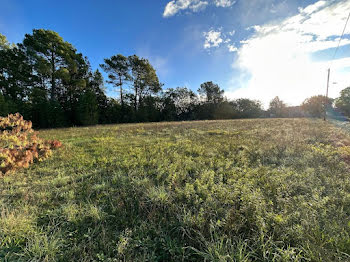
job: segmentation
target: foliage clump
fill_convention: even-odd
[[[8,115],[7,117],[0,117],[0,176],[4,175],[9,172],[21,167],[27,168],[31,164],[36,161],[40,161],[47,158],[52,155],[52,150],[61,146],[61,142],[56,140],[50,141],[52,140],[45,141],[39,138],[36,132],[32,129],[32,122],[24,120],[20,113]]]

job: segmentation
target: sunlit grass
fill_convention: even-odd
[[[132,124],[60,129],[41,131],[41,137],[48,139],[59,139],[65,146],[54,153],[54,157],[0,179],[0,260],[9,261],[348,261],[350,252],[350,182],[349,177],[350,137],[342,130],[322,121],[302,119],[268,119],[262,120],[205,121],[176,123]]]

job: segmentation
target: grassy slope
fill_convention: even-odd
[[[64,143],[64,147],[54,154],[53,158],[6,177],[0,180],[0,261],[223,261],[350,261],[350,181],[349,176],[350,138],[343,131],[323,122],[303,119],[267,120],[247,120],[121,125],[49,130],[41,131],[41,137],[59,139]]]

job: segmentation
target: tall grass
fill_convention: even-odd
[[[40,133],[43,138],[61,140],[64,146],[49,159],[26,169],[0,179],[0,260],[7,261],[350,261],[350,167],[350,137],[342,130],[322,121],[302,119],[267,119],[261,120],[208,121],[103,126],[49,130]]]

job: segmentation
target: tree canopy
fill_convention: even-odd
[[[335,102],[336,108],[338,108],[342,113],[348,117],[350,117],[350,87],[348,87],[341,91],[340,96]]]
[[[312,117],[317,117],[319,118],[323,116],[327,107],[328,107],[332,106],[332,102],[333,100],[322,95],[317,95],[319,96],[313,96],[307,99],[303,102],[302,107],[306,113],[307,113]]]
[[[270,101],[268,112],[272,115],[270,116],[279,117],[285,117],[286,115],[286,104],[277,96],[272,100]]]

